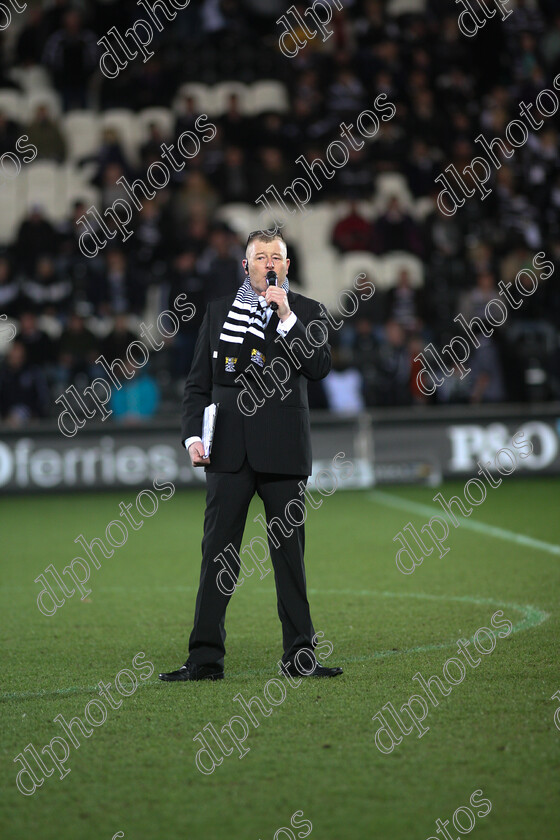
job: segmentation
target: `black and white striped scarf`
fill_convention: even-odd
[[[265,300],[256,293],[247,277],[239,289],[233,302],[223,325],[219,343],[218,359],[213,380],[222,384],[232,384],[237,376],[245,371],[250,364],[263,368],[266,360],[264,353],[265,343],[265,331],[267,324],[266,312],[267,306]],[[287,277],[281,287],[289,292],[289,282]]]

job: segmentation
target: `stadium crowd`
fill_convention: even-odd
[[[96,357],[122,358],[144,314],[150,292],[156,288],[161,310],[181,292],[196,306],[196,315],[114,399],[114,418],[131,424],[176,408],[207,301],[236,290],[242,279],[243,240],[217,213],[225,203],[251,203],[273,183],[280,193],[298,175],[294,162],[297,156],[316,157],[335,136],[343,119],[350,121],[382,92],[396,105],[396,114],[363,149],[352,151],[349,160],[311,201],[347,202],[345,211],[332,227],[330,244],[339,252],[410,253],[422,261],[424,282],[418,288],[403,268],[392,288],[377,292],[333,337],[333,370],[322,383],[310,383],[310,405],[335,411],[427,403],[471,403],[560,399],[560,164],[558,154],[560,117],[557,113],[491,176],[492,194],[483,202],[473,196],[452,218],[440,214],[434,201],[441,188],[434,180],[452,162],[460,172],[478,152],[473,138],[502,136],[520,101],[532,102],[560,71],[560,14],[555,0],[511,0],[515,12],[503,23],[498,15],[470,40],[458,31],[457,10],[446,0],[414,1],[416,12],[394,15],[383,0],[354,0],[332,15],[333,36],[324,42],[316,37],[290,61],[279,51],[276,21],[290,4],[272,0],[204,0],[192,3],[154,39],[152,59],[132,61],[114,80],[100,74],[97,40],[113,26],[125,30],[139,17],[139,6],[127,0],[73,4],[57,0],[48,6],[32,5],[14,21],[11,39],[3,32],[0,89],[18,89],[17,68],[44,67],[66,113],[76,109],[172,107],[181,84],[275,79],[286,85],[290,109],[248,115],[232,93],[223,114],[212,118],[217,134],[134,218],[134,234],[124,245],[114,240],[92,260],[79,250],[80,219],[88,204],[78,200],[64,224],[53,222],[39,203],[30,207],[13,240],[0,249],[0,312],[15,320],[19,331],[0,361],[0,415],[3,423],[15,427],[56,414],[52,399],[73,383],[80,390],[100,372]],[[474,353],[469,377],[453,377],[429,399],[416,387],[414,358],[429,341],[441,346],[453,336],[454,315],[479,316],[502,280],[510,283],[539,250],[555,265],[555,274]],[[103,209],[121,194],[115,182],[122,175],[134,180],[161,156],[162,130],[154,123],[134,162],[117,131],[106,127],[96,154],[79,162],[100,192]],[[25,133],[38,150],[37,159],[65,163],[68,148],[61,119],[40,103],[29,122],[18,122],[0,109],[0,154],[13,150],[16,139]],[[376,177],[393,172],[404,177],[411,202],[394,193],[381,208],[375,194]],[[175,110],[174,138],[192,128],[199,113],[195,96],[185,94]],[[290,280],[306,294],[306,279],[298,268],[298,248],[291,248]],[[375,200],[379,210],[370,216],[363,207]]]

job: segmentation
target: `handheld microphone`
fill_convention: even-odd
[[[278,286],[278,278],[276,272],[272,270],[269,270],[266,275],[267,284],[269,285]],[[278,305],[275,301],[270,304],[272,311],[278,311]]]

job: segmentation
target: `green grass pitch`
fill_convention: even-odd
[[[396,570],[394,535],[410,520],[418,529],[428,518],[417,505],[433,506],[434,490],[417,486],[337,493],[308,515],[306,564],[314,624],[335,647],[326,663],[344,666],[344,676],[329,680],[309,680],[288,689],[286,698],[247,738],[248,753],[240,760],[234,752],[209,776],[196,770],[194,737],[210,721],[218,729],[241,711],[233,695],[262,696],[266,681],[275,675],[281,647],[272,574],[261,581],[255,573],[234,595],[227,616],[226,680],[218,683],[163,684],[156,673],[178,667],[185,659],[199,572],[204,492],[178,492],[90,577],[91,595],[82,602],[74,595],[51,619],[37,611],[35,578],[52,562],[60,572],[79,552],[73,541],[82,531],[88,539],[102,535],[108,522],[118,517],[119,501],[134,502],[137,492],[2,499],[2,513],[2,792],[0,833],[11,840],[89,840],[179,838],[186,840],[270,840],[298,809],[313,825],[311,840],[421,840],[437,837],[435,819],[447,820],[479,788],[492,803],[491,813],[477,820],[471,835],[484,840],[554,840],[560,836],[560,732],[554,724],[560,678],[558,666],[560,555],[549,549],[462,525],[451,533],[447,557],[429,557],[408,577]],[[500,608],[515,629],[427,715],[425,736],[407,735],[389,756],[376,749],[374,716],[387,701],[398,708],[420,689],[412,675],[438,676],[460,637],[469,639]],[[76,749],[70,749],[69,773],[62,781],[55,773],[30,797],[17,791],[15,758],[30,742],[39,750],[62,731],[54,716],[82,717],[99,681],[110,682],[142,650],[156,671]],[[560,541],[558,480],[505,480],[473,514],[470,520],[554,545]],[[244,541],[261,530],[250,520],[263,508],[257,498],[252,507]],[[451,482],[440,488],[447,499],[464,485]],[[401,510],[386,498],[406,500]]]

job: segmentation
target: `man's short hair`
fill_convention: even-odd
[[[249,234],[246,245],[246,250],[253,241],[260,241],[268,243],[278,240],[282,241],[286,244],[284,237],[280,230],[275,233],[270,233],[264,230],[261,229],[253,231]]]

